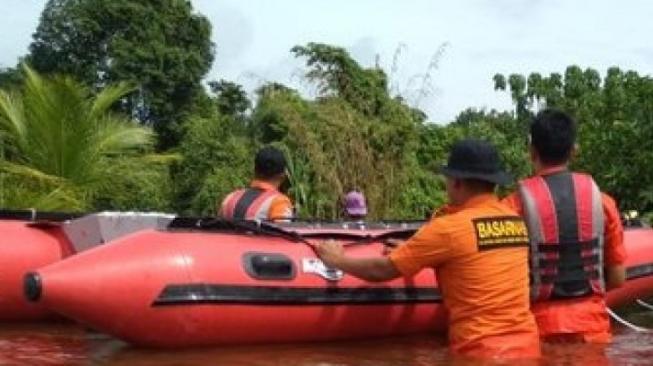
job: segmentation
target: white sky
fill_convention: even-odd
[[[649,39],[653,32],[653,2],[645,0],[597,0],[593,1],[559,0],[478,0],[456,1],[414,0],[192,0],[195,9],[209,18],[213,25],[213,39],[217,46],[217,55],[208,80],[223,78],[241,83],[250,91],[265,81],[278,81],[301,89],[309,96],[314,92],[302,79],[302,61],[294,59],[289,51],[292,46],[313,41],[345,46],[359,62],[366,66],[373,66],[377,55],[383,68],[390,74],[392,90],[401,92],[407,100],[426,111],[432,121],[447,122],[466,107],[509,109],[511,105],[507,94],[493,91],[492,76],[496,73],[561,72],[570,64],[597,68],[603,75],[607,67],[614,65],[646,74],[653,74],[653,48]],[[13,66],[26,51],[46,0],[0,0],[6,15],[0,25],[0,66]],[[417,92],[422,84],[421,78],[439,47],[446,43],[445,51],[432,75],[433,92],[427,98],[419,98]],[[397,48],[401,48],[396,70],[392,72],[393,56]]]

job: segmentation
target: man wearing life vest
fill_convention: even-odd
[[[316,248],[325,264],[368,281],[385,281],[402,276],[410,277],[425,268],[435,268],[445,307],[449,310],[449,335],[450,349],[453,353],[476,357],[509,358],[537,358],[540,354],[539,338],[534,318],[529,309],[528,258],[528,235],[525,223],[516,212],[500,202],[494,193],[496,185],[509,183],[509,176],[501,170],[498,153],[492,145],[478,140],[461,140],[453,146],[447,165],[440,172],[445,176],[449,205],[440,210],[411,238],[387,256],[364,258],[346,256],[342,246],[334,242],[323,242]]]
[[[607,343],[611,340],[609,316],[606,309],[605,290],[620,286],[625,280],[624,262],[626,255],[623,243],[623,229],[614,200],[601,192],[590,175],[568,171],[568,163],[575,149],[576,127],[572,118],[561,111],[548,109],[539,113],[533,120],[530,127],[530,155],[536,175],[519,182],[518,190],[503,201],[523,215],[530,233],[530,254],[532,310],[536,318],[541,336],[550,341],[573,340],[596,343]]]
[[[258,152],[255,159],[255,178],[251,183],[249,188],[239,189],[229,194],[223,201],[218,211],[221,217],[228,219],[253,220],[285,220],[293,218],[293,207],[289,198],[278,190],[286,178],[286,161],[282,151],[273,147],[265,147]]]

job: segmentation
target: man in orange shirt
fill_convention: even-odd
[[[401,276],[411,276],[424,268],[435,268],[444,303],[449,312],[449,339],[452,352],[474,357],[535,358],[540,356],[539,339],[534,318],[529,309],[528,276],[528,234],[523,220],[511,209],[500,203],[494,192],[496,184],[507,184],[509,176],[501,171],[498,153],[492,145],[478,140],[463,140],[453,146],[447,165],[440,170],[446,177],[447,192],[450,204],[441,210],[411,238],[387,257],[365,258],[352,258],[345,255],[342,246],[333,242],[326,242],[318,245],[318,253],[326,265],[338,268],[354,276],[370,281],[385,281]]]
[[[528,226],[531,244],[531,282],[532,310],[536,318],[541,336],[548,341],[573,340],[596,343],[609,343],[611,338],[609,317],[605,301],[605,290],[620,286],[625,280],[624,262],[626,255],[623,243],[623,229],[614,200],[601,192],[591,176],[568,171],[568,163],[575,149],[576,127],[573,119],[561,111],[547,109],[537,114],[530,126],[530,154],[536,175],[520,182],[518,190],[503,201],[523,215]]]
[[[250,188],[237,190],[229,194],[223,201],[218,211],[221,217],[229,219],[254,220],[285,220],[293,218],[293,207],[289,198],[278,190],[286,178],[286,161],[282,151],[273,147],[265,147],[258,152],[255,159],[255,179],[250,183]]]

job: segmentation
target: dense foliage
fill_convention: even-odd
[[[622,208],[635,208],[645,211],[653,211],[653,169],[649,168],[653,160],[653,79],[647,76],[641,76],[635,71],[623,71],[616,67],[609,68],[603,79],[597,70],[589,69],[584,70],[577,66],[569,66],[563,75],[556,73],[545,76],[536,73],[530,74],[527,78],[521,75],[510,75],[506,86],[504,75],[495,76],[496,88],[501,89],[508,89],[518,109],[518,115],[528,118],[534,111],[543,106],[553,106],[569,112],[574,116],[579,124],[579,151],[574,164],[577,169],[584,170],[593,174],[602,189],[617,197]]]
[[[154,140],[153,132],[111,112],[109,108],[132,89],[125,83],[107,87],[95,95],[87,88],[68,77],[44,77],[25,67],[23,88],[11,91],[0,91],[0,138],[2,142],[2,155],[4,159],[0,160],[0,183],[3,189],[0,198],[0,207],[33,207],[64,210],[87,210],[97,208],[118,208],[123,209],[140,207],[152,209],[165,203],[166,171],[158,166],[166,157],[148,154]]]
[[[27,60],[37,72],[69,74],[87,85],[98,88],[120,81],[127,81],[136,86],[128,98],[122,99],[121,109],[142,121],[152,125],[158,133],[160,147],[167,148],[178,144],[181,129],[180,123],[192,107],[195,98],[203,92],[200,82],[210,68],[213,58],[213,45],[210,40],[211,30],[209,21],[203,16],[194,13],[190,1],[180,0],[49,0],[41,16]]]
[[[530,174],[526,140],[529,117],[545,106],[557,107],[573,113],[580,125],[580,151],[574,162],[575,168],[591,172],[605,190],[616,197],[622,208],[653,212],[653,112],[653,79],[611,67],[604,76],[595,70],[570,66],[564,74],[494,75],[495,89],[510,92],[516,110],[507,112],[466,109],[447,125],[427,123],[425,114],[389,92],[388,74],[378,67],[367,68],[357,63],[344,48],[316,43],[295,46],[290,52],[306,62],[305,78],[317,87],[318,97],[310,99],[283,84],[268,83],[249,96],[240,85],[224,79],[200,84],[213,59],[209,22],[203,16],[193,13],[189,1],[175,0],[104,1],[96,0],[49,0],[25,61],[36,69],[8,68],[0,71],[0,136],[2,143],[0,173],[0,207],[75,210],[123,209],[166,210],[195,215],[214,215],[216,205],[229,191],[247,184],[251,178],[254,152],[263,145],[274,144],[288,153],[290,180],[288,191],[296,204],[300,217],[336,218],[341,215],[340,197],[354,187],[365,192],[373,218],[422,218],[445,200],[443,180],[436,173],[453,141],[467,136],[490,140],[498,146],[506,166],[518,178]],[[153,155],[155,133],[135,123],[154,125],[160,148],[166,148],[168,155]]]

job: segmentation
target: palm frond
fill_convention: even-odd
[[[35,180],[46,183],[55,184],[63,184],[67,181],[61,177],[48,174],[41,171],[37,169],[25,165],[13,163],[5,160],[0,160],[0,171],[4,171],[4,172],[18,176]]]
[[[73,203],[72,197],[80,202],[79,206],[90,205],[98,187],[106,187],[112,179],[108,172],[134,177],[134,182],[144,182],[147,176],[130,175],[125,169],[109,169],[113,165],[122,167],[129,166],[141,171],[148,169],[147,162],[161,164],[174,161],[173,156],[148,155],[152,150],[154,139],[152,130],[135,124],[128,118],[111,112],[110,107],[133,89],[125,83],[109,86],[94,97],[87,87],[66,76],[42,76],[24,64],[23,69],[25,76],[23,86],[19,93],[0,92],[0,134],[6,149],[12,152],[12,162],[3,162],[0,166],[1,170],[26,179],[49,185],[38,189],[39,194],[33,196],[23,192],[32,201],[38,197],[49,200]],[[128,160],[135,157],[144,158],[140,162],[132,164]],[[69,197],[64,199],[61,192],[73,192]],[[123,164],[119,159],[126,159]]]
[[[24,142],[26,127],[23,106],[19,98],[16,94],[0,90],[0,127],[4,132],[5,136],[19,144]]]
[[[134,87],[127,83],[122,82],[115,85],[108,86],[104,89],[94,98],[88,118],[91,119],[101,119],[109,110],[111,106],[112,106],[122,98],[134,90]]]
[[[56,188],[58,189],[53,190],[46,194],[35,196],[31,203],[27,202],[23,203],[29,203],[29,208],[35,208],[40,210],[53,211],[82,211],[87,208],[81,200],[63,187]],[[27,208],[26,206],[21,208]]]
[[[148,154],[137,157],[138,160],[145,163],[162,164],[167,165],[180,162],[183,160],[183,156],[181,154],[171,153],[166,154]]]
[[[136,150],[146,150],[152,147],[154,140],[154,133],[149,129],[134,125],[127,124],[120,120],[109,117],[101,120],[93,137],[91,144],[95,153],[101,155],[111,155],[128,152]]]
[[[18,209],[36,208],[42,210],[61,210],[65,211],[76,210],[81,210],[86,208],[83,201],[84,194],[60,178],[48,176],[24,166],[8,164],[5,163],[0,166],[0,207]]]

